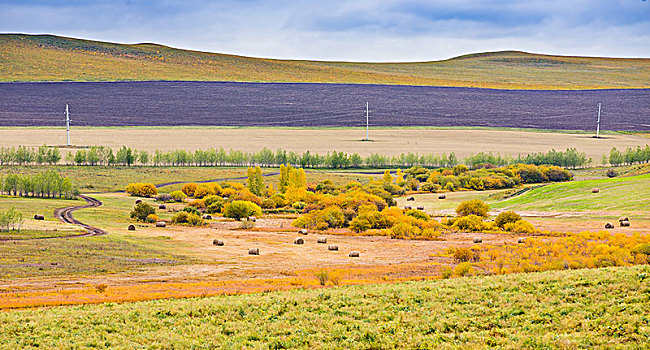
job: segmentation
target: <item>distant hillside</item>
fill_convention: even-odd
[[[176,49],[154,44],[141,44],[129,45],[83,40],[46,35],[0,34],[0,81],[134,81],[157,80],[212,81],[351,83],[478,87],[516,89],[561,89],[650,88],[650,59],[622,59],[552,56],[509,51],[468,55],[442,61],[411,63],[354,63],[263,59]]]

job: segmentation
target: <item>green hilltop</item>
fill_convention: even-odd
[[[130,45],[77,39],[48,35],[0,34],[0,82],[60,81],[226,81],[249,82],[308,82],[331,83],[386,84],[473,87],[513,89],[593,89],[616,88],[650,88],[650,59],[573,57],[541,55],[515,51],[507,51],[467,55],[441,61],[406,63],[364,63],[266,59],[177,49],[151,43]]]

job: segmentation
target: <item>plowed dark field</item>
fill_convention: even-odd
[[[365,126],[365,103],[370,102],[370,124],[374,126],[473,126],[584,130],[595,128],[598,102],[603,104],[601,128],[607,130],[650,130],[650,90],[617,90],[545,91],[369,85],[182,82],[149,82],[81,83],[0,83],[0,126],[64,126],[64,110],[66,102],[70,105],[72,124],[79,126],[167,126],[190,125],[242,126]]]

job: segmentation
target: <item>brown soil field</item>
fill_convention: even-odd
[[[83,146],[100,145],[118,148],[124,145],[148,151],[180,149],[191,150],[223,147],[226,151],[231,149],[249,152],[259,151],[264,147],[274,150],[280,148],[301,153],[308,150],[313,153],[323,154],[336,150],[366,156],[373,153],[396,155],[403,153],[438,154],[454,152],[460,159],[479,152],[489,152],[512,155],[546,151],[551,149],[562,150],[573,147],[587,154],[596,164],[613,147],[622,148],[648,145],[648,137],[626,134],[608,134],[597,140],[587,133],[560,133],[512,130],[400,128],[371,129],[371,142],[360,141],[365,137],[365,129],[299,129],[265,128],[87,128],[73,129],[71,136],[73,145]],[[61,128],[0,128],[0,147],[23,145],[35,147],[42,145],[65,145],[65,130]]]

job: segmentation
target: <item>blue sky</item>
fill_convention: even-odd
[[[273,58],[360,61],[421,61],[443,59],[468,53],[509,49],[552,54],[621,57],[650,57],[650,0],[538,0],[518,1],[496,0],[451,0],[429,1],[401,0],[372,1],[304,0],[234,0],[218,1],[196,0],[173,1],[123,0],[80,0],[64,1],[42,0],[0,0],[0,32],[43,33],[125,43],[154,42],[181,48]]]

